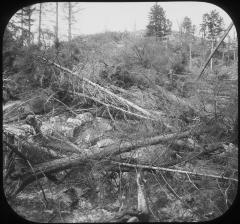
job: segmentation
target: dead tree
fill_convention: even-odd
[[[136,175],[137,187],[138,205],[138,212],[137,216],[140,222],[148,222],[150,217],[149,216],[149,210],[147,201],[145,188],[143,180],[141,174],[142,173],[138,170]]]
[[[146,194],[144,183],[142,178],[141,171],[138,169],[137,168],[136,174],[137,192],[137,211],[127,212],[125,212],[120,216],[113,221],[118,222],[149,222],[150,217],[149,215],[149,211]]]

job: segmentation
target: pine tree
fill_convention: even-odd
[[[223,19],[216,10],[212,10],[210,13],[206,13],[203,15],[201,27],[200,31],[204,33],[204,36],[208,39],[215,41],[217,40],[217,39],[223,31]]]
[[[217,40],[220,36],[224,29],[223,28],[223,19],[216,10],[212,10],[210,13],[206,13],[203,15],[201,27],[200,31],[204,34],[204,39],[206,38],[211,41],[211,49],[213,52],[214,45],[215,45]],[[211,58],[211,65],[210,63],[211,71],[213,66],[213,61]]]
[[[71,41],[72,37],[72,26],[76,21],[75,17],[76,13],[77,13],[81,10],[83,9],[79,8],[79,3],[77,2],[69,2],[64,4],[65,8],[63,8],[67,11],[67,15],[66,17],[68,24],[68,41]]]
[[[28,37],[27,42],[28,40],[28,45],[30,45],[31,41],[33,38],[33,33],[31,32],[31,28],[33,24],[34,20],[33,18],[32,20],[32,15],[35,10],[36,9],[30,6],[29,6],[25,8],[25,14],[27,23],[28,33]]]
[[[184,19],[182,23],[182,30],[184,34],[189,35],[194,35],[195,29],[195,25],[192,25],[192,22],[190,18],[186,16],[185,18],[184,16]]]
[[[55,44],[58,44],[59,40],[58,35],[58,25],[59,27],[58,20],[59,18],[58,13],[59,11],[58,6],[58,2],[56,2],[56,19],[55,23],[56,21],[55,25],[56,23],[55,28]]]
[[[147,26],[147,31],[146,35],[149,36],[153,36],[162,38],[169,34],[171,32],[171,28],[172,24],[170,20],[166,18],[165,12],[163,8],[156,3],[151,9],[149,16],[149,23]]]
[[[35,8],[31,6],[30,6],[22,8],[19,12],[16,13],[16,17],[18,17],[20,21],[19,20],[21,32],[21,43],[23,46],[25,38],[27,40],[27,44],[30,45],[33,35],[32,31],[31,33],[31,28],[33,24],[34,20],[32,19],[32,15],[35,10]]]
[[[39,19],[38,23],[39,21],[38,28],[38,44],[40,47],[41,43],[41,39],[42,27],[42,10],[43,12],[42,7],[42,3],[40,3],[39,6],[39,12],[38,10],[39,14]]]
[[[68,2],[68,41],[70,42],[72,38],[72,3],[70,2]]]
[[[192,42],[194,38],[194,33],[196,28],[195,25],[192,25],[192,22],[190,18],[189,17],[185,17],[181,25],[181,29],[184,35],[184,37],[187,42],[189,46],[189,69],[191,69],[192,65]]]

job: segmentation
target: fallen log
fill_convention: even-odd
[[[37,92],[30,94],[30,92],[28,98],[21,101],[20,100],[12,102],[10,102],[5,105],[3,105],[3,123],[8,123],[26,118],[29,114],[40,114],[48,112],[53,108],[53,104],[54,102],[50,100],[52,96],[53,93],[48,89],[46,90],[38,90]]]
[[[113,161],[110,162],[113,164],[119,166],[123,166],[130,167],[134,169],[139,168],[143,170],[158,171],[174,172],[175,173],[188,174],[192,175],[208,177],[213,178],[225,180],[229,180],[231,181],[238,182],[238,179],[231,177],[226,177],[219,173],[219,175],[213,174],[203,173],[195,171],[185,170],[175,169],[160,167],[150,166],[138,164],[124,163],[117,162]]]
[[[20,151],[23,155],[25,155],[27,160],[34,164],[41,163],[49,159],[52,159],[59,158],[59,156],[57,152],[42,145],[38,144],[38,142],[28,141],[26,139],[22,138],[22,136],[26,136],[26,134],[24,130],[17,127],[18,126],[10,125],[4,125],[3,130],[4,137],[5,136],[12,135],[17,143],[18,147],[13,144],[10,145],[12,146],[11,151],[12,149],[16,155],[16,151]],[[7,145],[8,147],[8,142],[4,140],[6,138],[3,138],[3,143]]]
[[[208,130],[206,129],[198,128],[194,127],[196,128],[182,133],[176,133],[157,136],[145,139],[132,142],[120,142],[106,147],[98,150],[101,150],[97,152],[96,148],[94,153],[92,150],[88,150],[89,153],[81,156],[74,156],[66,158],[58,159],[48,162],[40,164],[36,166],[31,170],[25,173],[22,177],[22,183],[19,187],[14,194],[15,195],[22,191],[26,186],[36,180],[36,179],[44,177],[46,175],[58,172],[67,169],[71,168],[84,166],[93,160],[97,160],[97,161],[108,158],[108,159],[112,158],[117,155],[127,152],[149,145],[153,145],[167,142],[171,140],[174,140],[186,137],[192,134],[199,134]]]
[[[45,63],[47,63],[56,67],[57,68],[70,75],[77,78],[78,80],[83,82],[82,88],[83,87],[84,87],[83,92],[93,99],[94,101],[96,98],[95,96],[97,93],[98,97],[98,101],[105,102],[105,103],[110,101],[109,106],[115,106],[115,108],[119,109],[123,109],[128,113],[134,114],[136,116],[140,116],[146,118],[144,119],[159,120],[162,118],[157,116],[149,111],[126,99],[113,93],[113,92],[106,88],[105,88],[98,84],[93,82],[90,80],[84,77],[79,74],[73,72],[67,68],[64,67],[58,64],[43,57],[40,56],[36,57],[40,59]]]
[[[59,136],[59,138],[52,136],[47,136],[43,135],[40,131],[40,127],[37,127],[31,124],[28,124],[34,128],[36,133],[37,132],[35,136],[33,136],[34,139],[37,144],[35,144],[28,142],[29,147],[39,147],[39,149],[42,147],[48,148],[48,150],[52,150],[56,152],[69,153],[74,153],[81,154],[81,150],[74,144],[70,142],[67,138],[63,136]],[[13,134],[15,137],[21,139],[21,136],[26,136],[25,130],[24,129],[26,128],[21,128],[21,126],[10,124],[4,124],[3,127],[4,132]],[[33,115],[29,115],[32,116],[33,118]]]
[[[204,72],[205,69],[213,56],[219,47],[220,45],[228,34],[231,29],[233,26],[234,25],[233,22],[231,22],[224,34],[219,41],[211,53],[207,59],[205,63],[201,69],[197,78],[196,81],[201,80],[199,79],[203,76]]]

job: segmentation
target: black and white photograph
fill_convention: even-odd
[[[233,17],[220,6],[205,2],[164,2],[59,2],[55,1],[27,5],[17,10],[10,18],[4,30],[2,45],[2,165],[3,192],[6,200],[13,213],[25,220],[40,223],[100,223],[139,222],[198,222],[214,220],[222,216],[230,210],[236,198],[238,187],[238,39]]]

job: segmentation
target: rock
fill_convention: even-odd
[[[93,119],[93,117],[91,113],[87,112],[87,113],[80,114],[75,117],[77,118],[68,118],[66,124],[67,122],[68,128],[65,128],[66,131],[67,129],[66,136],[69,137],[76,137],[79,133],[84,125],[92,121]]]
[[[77,144],[84,142],[89,144],[93,144],[95,142],[104,135],[105,132],[112,130],[112,127],[109,120],[102,118],[98,117],[86,128],[84,128],[84,131],[80,133],[76,142],[77,142]]]
[[[42,127],[41,125],[40,129],[43,135],[50,135],[51,136],[53,132],[53,125],[51,123],[47,122],[42,122]]]
[[[94,119],[92,114],[89,112],[85,112],[87,113],[79,114],[77,115],[76,118],[77,119],[84,121],[85,123],[88,122],[92,121]]]
[[[75,126],[80,126],[92,121],[94,120],[92,119],[94,119],[92,114],[88,112],[86,113],[80,114],[78,115],[74,118],[69,118],[67,119],[67,123],[68,123]]]
[[[97,144],[96,144],[99,148],[104,147],[108,145],[113,144],[115,141],[113,139],[107,138],[108,139],[103,139],[97,142]]]
[[[71,127],[64,125],[62,125],[61,130],[61,131],[63,134],[65,136],[69,138],[71,138],[75,137],[76,129],[79,127],[75,127],[69,126]]]
[[[79,127],[79,125],[75,125],[69,124],[68,123],[63,121],[61,117],[55,116],[57,117],[52,117],[48,123],[48,121],[42,122],[41,131],[43,134],[44,135],[54,135],[54,132],[64,136],[68,138],[72,138],[76,136],[77,130]],[[56,137],[59,137],[57,134]]]
[[[50,123],[54,124],[59,123],[63,121],[59,116],[53,116],[55,117],[51,117],[49,121],[50,121]]]
[[[76,126],[80,126],[84,124],[83,120],[78,119],[74,118],[68,118],[66,122],[71,125]]]
[[[68,118],[66,122],[62,117],[58,116],[52,117],[49,122],[42,122],[41,131],[44,135],[53,135],[59,138],[59,134],[64,136],[70,139],[70,141],[74,141],[78,145],[86,147],[96,144],[99,139],[103,136],[106,131],[112,130],[112,126],[110,125],[110,121],[106,119],[100,118],[99,117],[93,120],[93,117],[91,113],[86,113],[79,115],[75,118]],[[99,143],[100,148],[112,143],[110,138]]]
[[[53,116],[55,117],[51,117],[49,121],[43,121],[42,124],[41,128],[40,128],[43,135],[52,135],[54,131],[56,131],[61,133],[63,128],[63,122],[64,122],[62,118],[59,116]]]
[[[27,135],[25,134],[35,134],[35,132],[32,126],[31,126],[27,124],[16,125],[14,124],[10,124],[6,125],[3,125],[4,130],[6,130],[8,132],[12,133],[17,136],[19,137],[23,137]]]
[[[96,120],[95,126],[99,127],[97,128],[99,129],[103,131],[103,132],[112,130],[112,127],[109,121],[109,120],[103,118],[97,117]]]
[[[190,138],[188,138],[187,141],[188,141],[190,145],[194,146],[195,144],[194,140]]]

